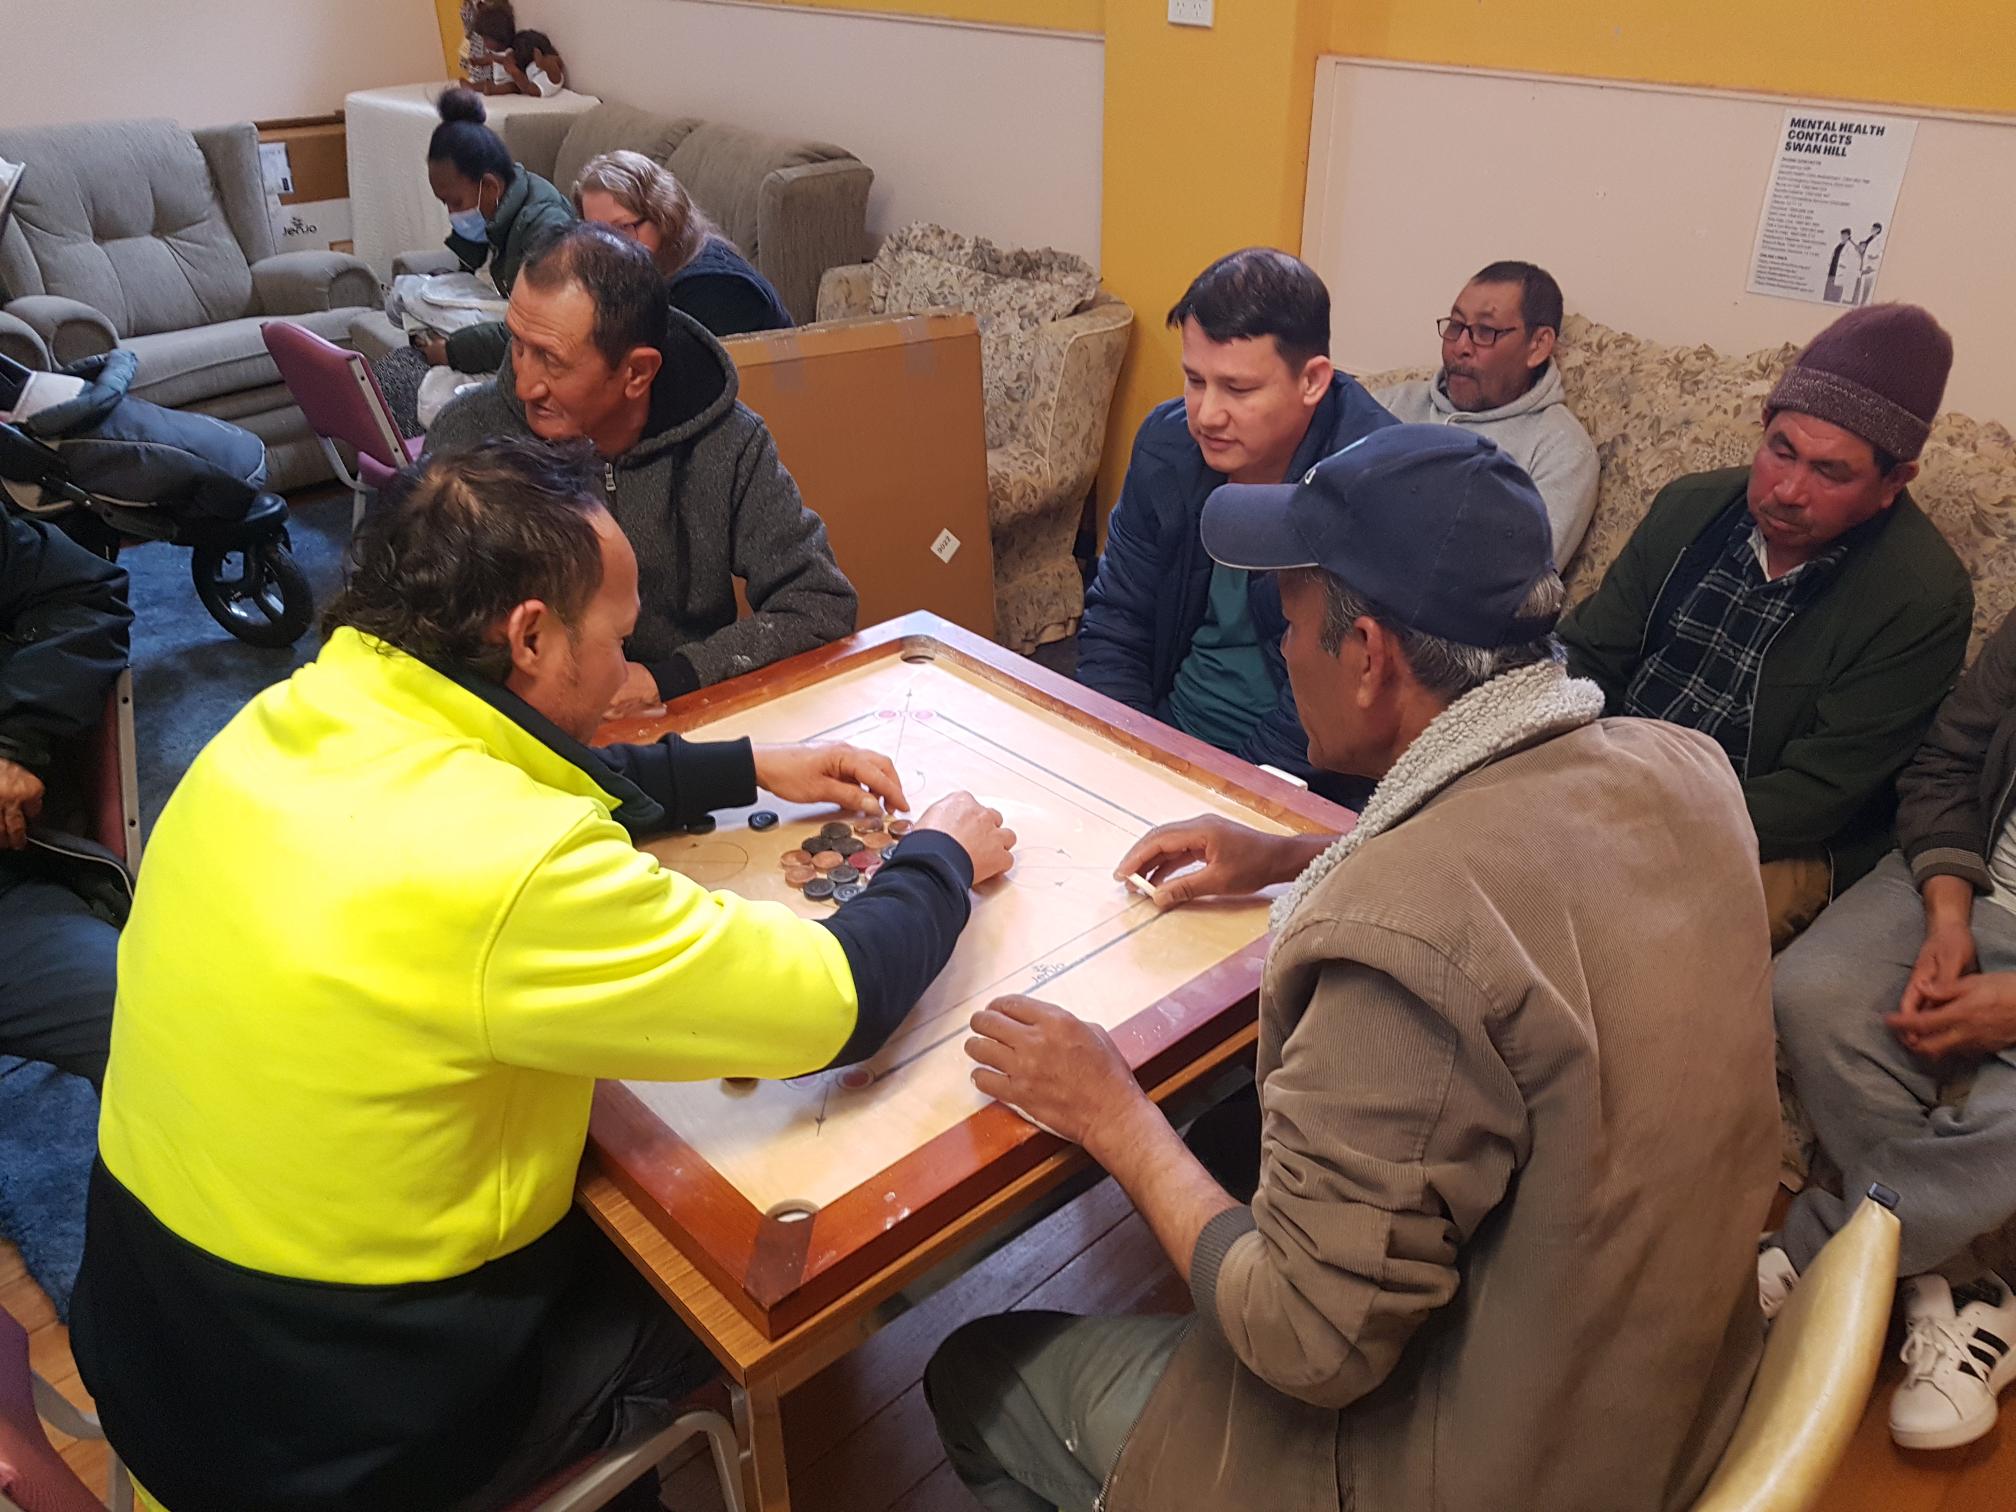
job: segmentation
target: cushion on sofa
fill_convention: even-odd
[[[1030,251],[1003,249],[989,241],[918,222],[901,229],[886,240],[872,263],[870,306],[871,314],[906,314],[945,309],[968,310],[976,316],[980,330],[988,448],[1005,447],[1015,438],[1028,396],[1034,369],[1034,333],[1039,327],[1069,315],[1091,303],[1098,290],[1098,273],[1081,258],[1051,249]]]
[[[700,123],[693,117],[668,117],[628,106],[604,103],[575,116],[556,155],[551,182],[565,194],[569,194],[583,167],[596,156],[619,149],[635,150],[662,164]]]
[[[240,317],[252,306],[252,280],[246,258],[234,235],[206,160],[189,133],[169,120],[145,120],[0,130],[0,155],[27,164],[0,247],[0,283],[12,297],[45,292],[76,299],[107,314],[122,337],[141,336]]]
[[[719,122],[704,122],[695,126],[665,161],[688,192],[751,262],[760,259],[759,212],[763,183],[773,171],[812,164],[853,159],[851,151],[826,143],[776,136]]]
[[[130,338],[121,344],[139,357],[132,394],[153,403],[176,407],[278,382],[278,371],[264,345],[260,328],[272,317],[251,316],[193,328]],[[358,312],[351,307],[286,317],[331,341],[343,343]]]

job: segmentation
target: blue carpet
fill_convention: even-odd
[[[54,1303],[57,1313],[67,1324],[70,1299],[82,1253],[87,1184],[95,1143],[98,1102],[89,1082],[42,1064],[0,1057],[0,1235],[20,1247],[28,1271]]]

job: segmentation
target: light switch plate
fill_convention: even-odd
[[[1168,0],[1168,20],[1170,24],[1208,28],[1213,25],[1214,0]]]

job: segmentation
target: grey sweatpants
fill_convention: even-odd
[[[924,1387],[951,1465],[980,1505],[992,1512],[1089,1512],[1191,1319],[1171,1316],[1079,1317],[1053,1312],[1029,1311],[979,1318],[956,1331],[939,1347],[927,1370]]]
[[[1808,931],[1777,958],[1774,977],[1776,1023],[1788,1069],[1823,1146],[1842,1171],[1845,1199],[1810,1185],[1792,1202],[1780,1239],[1795,1267],[1804,1270],[1873,1181],[1897,1191],[1902,1232],[1899,1275],[1928,1272],[1955,1258],[1976,1238],[2016,1216],[2016,1050],[1980,1062],[1971,1092],[1959,1108],[1938,1105],[1939,1086],[1957,1067],[1925,1064],[1903,1049],[1882,1020],[1896,1009],[1924,939],[1923,903],[1900,853],[1892,852],[1870,874],[1835,901]],[[2016,913],[1979,898],[1971,915],[1980,971],[2016,971]]]

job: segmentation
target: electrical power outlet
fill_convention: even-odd
[[[1214,0],[1168,0],[1168,20],[1170,24],[1208,28],[1213,25]]]

